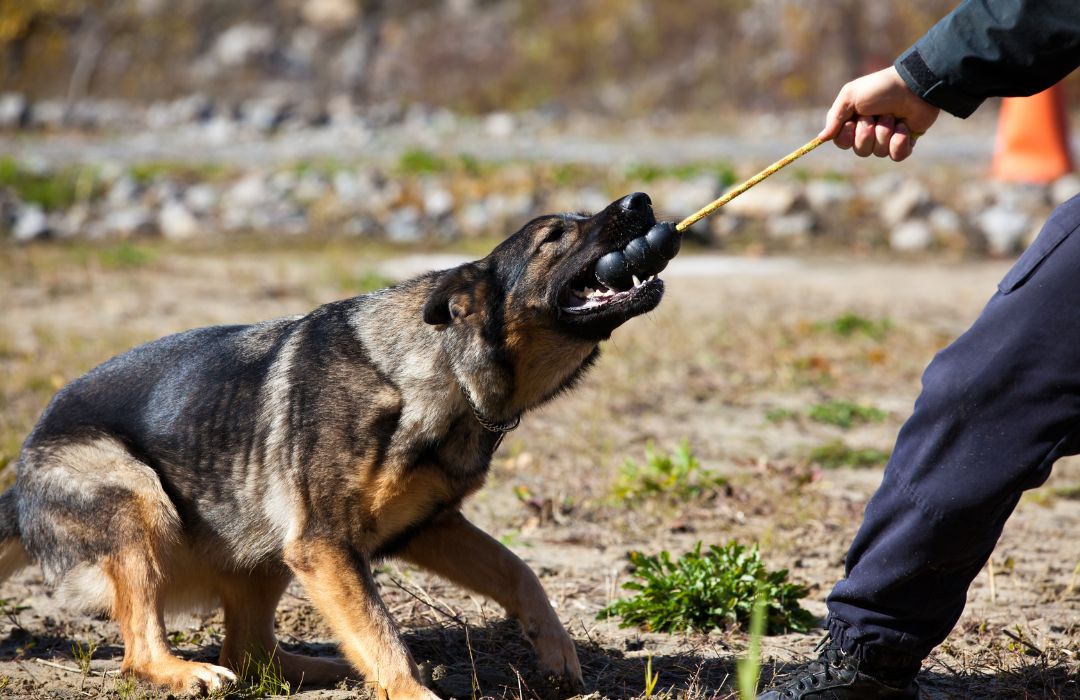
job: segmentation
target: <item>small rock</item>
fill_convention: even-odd
[[[856,191],[853,185],[846,181],[827,179],[815,179],[806,184],[803,193],[811,209],[817,214],[827,214],[831,212],[852,200],[856,195]]]
[[[483,201],[473,201],[466,204],[461,210],[458,216],[460,226],[464,232],[468,235],[476,236],[484,233],[491,227],[493,220],[490,210]]]
[[[508,194],[498,193],[488,196],[487,204],[492,213],[496,218],[512,222],[518,221],[526,217],[533,208],[533,200],[530,194],[526,192],[518,192]],[[607,197],[596,191],[583,193],[587,205],[596,207],[592,211],[598,211],[608,204]]]
[[[198,214],[206,214],[211,211],[217,203],[219,198],[218,192],[213,185],[206,183],[198,183],[188,188],[184,194],[184,201],[188,208]]]
[[[106,202],[111,207],[120,207],[127,206],[133,203],[137,200],[140,193],[139,185],[135,181],[130,175],[125,174],[118,178],[111,186],[106,196]]]
[[[438,219],[450,214],[453,210],[454,206],[454,199],[453,195],[450,191],[443,187],[436,185],[425,188],[422,194],[423,200],[423,207],[425,215],[434,219]]]
[[[512,114],[505,112],[496,112],[489,115],[485,120],[484,127],[487,134],[492,137],[502,139],[508,138],[513,135],[516,128],[516,120]]]
[[[66,109],[63,103],[56,100],[40,100],[34,103],[30,111],[29,121],[35,128],[52,129],[57,129],[63,126]]]
[[[1049,188],[1045,185],[1039,184],[1011,182],[1002,182],[992,181],[990,185],[996,196],[997,204],[1012,209],[1020,210],[1030,213],[1036,213],[1041,211],[1046,207],[1050,194]]]
[[[1050,193],[1051,201],[1054,206],[1058,206],[1068,200],[1080,193],[1080,176],[1071,173],[1056,180],[1050,187]]]
[[[157,222],[162,235],[166,238],[172,240],[183,240],[195,237],[200,232],[200,226],[198,221],[184,205],[174,200],[168,200],[160,209]]]
[[[994,205],[977,216],[977,223],[986,240],[989,252],[994,255],[1003,256],[1011,255],[1017,252],[1023,240],[1024,234],[1032,227],[1032,217],[1023,211],[1001,205]]]
[[[133,206],[110,211],[101,222],[101,230],[106,235],[130,236],[134,235],[149,236],[157,235],[160,231],[157,226],[156,220],[144,206]]]
[[[218,36],[213,49],[214,58],[222,65],[228,67],[240,66],[259,55],[268,53],[274,46],[274,32],[272,26],[248,23],[241,23],[228,28]]]
[[[894,227],[890,233],[889,240],[890,246],[894,251],[908,253],[926,251],[933,242],[933,232],[930,225],[926,221],[919,219],[912,219],[902,222]]]
[[[811,233],[815,224],[815,217],[811,212],[805,211],[770,218],[766,220],[766,231],[769,236],[775,239],[797,239],[806,237]]]
[[[905,220],[918,213],[929,204],[930,198],[929,190],[921,182],[911,179],[906,179],[898,189],[886,195],[881,198],[880,215],[882,220],[891,227],[895,227]]]
[[[722,245],[726,239],[730,237],[740,230],[743,220],[738,217],[726,214],[722,211],[717,215],[708,218],[706,226],[708,234],[706,237],[708,242],[714,242]],[[706,222],[701,222],[690,229],[692,231]]]
[[[901,187],[906,179],[895,173],[886,173],[872,178],[862,183],[860,189],[863,196],[867,199],[874,202],[881,201],[889,197]]]
[[[352,203],[359,199],[361,192],[361,188],[358,178],[351,172],[347,170],[339,170],[334,173],[332,177],[332,184],[334,192],[338,199],[345,203]]]
[[[206,140],[211,144],[222,145],[232,142],[236,137],[237,127],[234,121],[224,114],[218,114],[205,121],[203,129]]]
[[[716,198],[719,190],[719,182],[715,176],[704,174],[687,180],[665,179],[649,188],[657,207],[662,207],[664,211],[684,215],[697,211],[706,203]]]
[[[256,208],[268,201],[269,191],[263,175],[256,173],[245,176],[229,188],[223,195],[223,206],[230,208],[242,208],[251,209]]]
[[[929,214],[927,220],[933,232],[940,236],[950,236],[963,233],[964,229],[964,225],[962,217],[956,211],[944,206],[937,206],[932,209]]]
[[[17,129],[25,127],[29,123],[30,107],[27,98],[21,94],[8,92],[0,95],[0,129]]]
[[[384,225],[387,238],[396,243],[414,243],[420,241],[423,236],[420,214],[415,207],[407,206],[393,211],[387,218]]]
[[[47,236],[50,231],[46,215],[40,206],[33,204],[25,207],[17,216],[12,232],[14,239],[21,242],[26,242]]]
[[[986,180],[980,178],[965,182],[960,188],[954,200],[960,211],[974,215],[994,204],[996,196],[994,190]]]
[[[744,193],[724,206],[731,214],[752,218],[768,218],[781,216],[790,212],[795,208],[800,200],[800,192],[797,187],[786,183],[776,182],[763,182]],[[708,202],[708,198],[700,201],[695,207],[699,207]]]
[[[240,110],[244,123],[250,128],[261,134],[270,134],[277,130],[286,118],[288,111],[287,105],[278,100],[270,99],[252,99],[244,102]]]

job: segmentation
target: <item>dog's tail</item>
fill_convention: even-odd
[[[29,563],[27,555],[21,541],[18,523],[17,500],[17,490],[13,487],[0,495],[0,583],[7,578]]]

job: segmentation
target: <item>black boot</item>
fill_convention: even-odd
[[[877,673],[856,657],[843,651],[838,643],[827,636],[818,649],[821,653],[818,658],[796,669],[783,680],[757,696],[757,700],[916,700],[918,696],[918,685],[910,678],[913,674],[909,671],[903,675],[909,678],[894,677],[891,673]]]

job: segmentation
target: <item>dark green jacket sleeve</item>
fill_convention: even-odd
[[[1031,95],[1055,84],[1080,64],[1080,0],[965,0],[895,61],[894,66],[911,89],[926,101],[958,117],[968,117],[987,97]]]

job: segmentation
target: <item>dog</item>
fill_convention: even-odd
[[[0,496],[0,580],[24,566],[39,563],[48,582],[117,622],[125,645],[121,671],[180,692],[213,692],[235,681],[250,659],[272,660],[289,683],[330,684],[358,671],[379,697],[400,700],[437,698],[425,685],[374,584],[371,564],[389,556],[409,562],[499,602],[523,626],[545,674],[583,688],[577,653],[534,573],[512,552],[464,518],[460,504],[484,483],[494,449],[522,415],[572,387],[597,358],[599,344],[623,323],[658,306],[665,286],[655,274],[622,291],[605,288],[595,277],[596,261],[657,225],[648,196],[634,192],[594,215],[558,214],[534,219],[480,260],[424,275],[380,291],[320,306],[307,315],[258,323],[195,329],[147,343],[107,361],[56,393],[17,457],[15,485]],[[273,629],[277,600],[295,577],[335,634],[345,659],[310,658],[278,650]],[[225,633],[217,665],[183,660],[169,650],[164,614],[200,605],[224,608]]]

